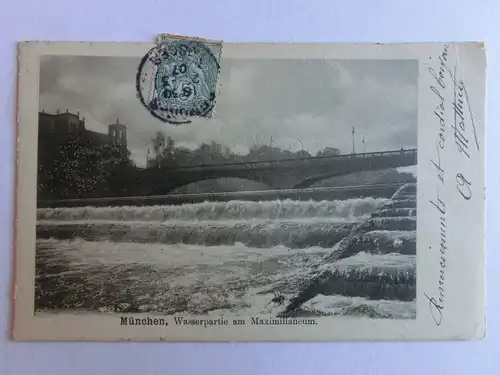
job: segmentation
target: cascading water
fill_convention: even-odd
[[[189,314],[253,316],[257,314],[320,315],[355,315],[396,318],[411,318],[415,316],[415,256],[416,209],[414,188],[408,185],[396,193],[392,199],[359,198],[340,201],[315,201],[209,202],[176,206],[128,207],[93,207],[42,209],[37,210],[37,253],[36,310],[53,309],[84,311],[145,312],[167,314]],[[278,292],[287,301],[280,305],[271,302]]]
[[[416,184],[410,183],[402,187],[368,219],[362,221],[353,227],[349,235],[344,237],[333,248],[299,285],[298,292],[279,315],[284,316],[301,315],[305,305],[319,313],[322,311],[315,306],[314,299],[318,296],[331,296],[342,295],[362,297],[372,300],[393,300],[413,303],[406,308],[414,318],[416,291]],[[346,311],[341,309],[339,313],[357,314],[364,311],[365,307],[354,308],[350,306]],[[412,210],[411,215],[397,207],[399,202],[404,202]],[[369,314],[375,316],[379,313],[370,305]],[[387,317],[382,313],[380,317]]]

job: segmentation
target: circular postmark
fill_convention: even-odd
[[[191,117],[211,117],[215,105],[217,82],[220,67],[217,59],[207,45],[200,40],[180,39],[165,39],[147,53],[141,61],[136,78],[136,86],[138,98],[153,116],[165,122],[176,124],[189,123]]]

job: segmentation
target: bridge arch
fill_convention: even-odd
[[[179,186],[169,191],[170,194],[210,193],[218,193],[240,191],[272,190],[272,187],[261,181],[257,181],[252,179],[239,177],[211,177],[209,178],[202,178]],[[210,186],[213,182],[218,182],[217,191],[215,191]],[[198,191],[190,191],[193,188]]]
[[[186,193],[186,187],[196,184],[206,185],[206,193],[216,192],[208,186],[210,181],[227,181],[235,186],[234,192],[242,189],[238,187],[236,181],[240,181],[247,186],[249,190],[268,190],[273,188],[266,180],[263,176],[256,176],[243,173],[239,174],[231,173],[201,173],[198,171],[194,170],[176,174],[156,172],[154,175],[144,175],[141,181],[137,181],[139,185],[148,185],[148,195],[158,195],[182,193]],[[224,192],[222,189],[217,192]],[[197,193],[202,193],[202,191],[197,191]]]
[[[323,174],[307,178],[296,184],[291,188],[294,189],[303,189],[311,187],[313,185],[318,182],[331,178],[343,175],[346,175],[342,173],[334,173],[336,172],[332,173]]]
[[[382,168],[366,171],[360,171],[349,173],[340,173],[336,172],[320,174],[315,176],[309,177],[293,185],[292,189],[306,189],[311,187],[317,183],[331,178],[343,176],[347,176],[356,174],[360,174],[368,172],[381,172],[386,171],[388,172],[396,170],[393,168]],[[384,173],[381,173],[379,177],[374,180],[372,180],[368,183],[392,183],[396,181],[387,181],[383,179],[386,178]],[[393,172],[397,174],[400,172]],[[359,183],[353,183],[355,185]],[[363,182],[360,183],[363,184]]]

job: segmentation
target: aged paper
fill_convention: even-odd
[[[18,156],[13,337],[18,340],[61,341],[275,341],[394,340],[475,340],[485,336],[484,243],[485,49],[481,43],[345,44],[273,44],[229,43],[165,35],[156,43],[102,43],[24,42],[19,46]]]

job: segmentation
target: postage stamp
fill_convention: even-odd
[[[142,103],[154,117],[164,122],[175,124],[189,123],[191,117],[198,117],[211,118],[214,114],[217,91],[217,85],[220,68],[219,62],[222,50],[222,42],[195,38],[182,37],[171,35],[161,35],[156,46],[149,50],[142,60],[139,66],[136,79],[137,96]]]

